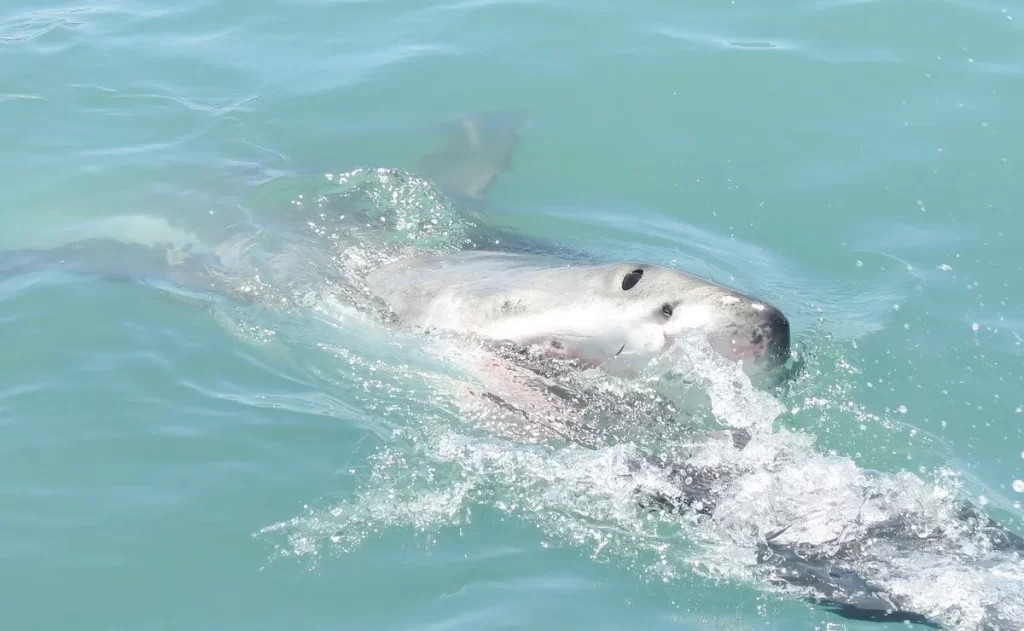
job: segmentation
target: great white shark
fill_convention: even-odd
[[[551,426],[545,416],[552,398],[565,410],[578,403],[577,394],[560,391],[543,358],[560,359],[622,375],[635,375],[686,335],[699,334],[722,359],[737,362],[752,379],[780,371],[791,357],[791,325],[785,313],[769,301],[683,271],[643,261],[597,261],[582,254],[484,226],[475,246],[458,251],[418,252],[375,267],[363,276],[363,287],[395,327],[427,333],[441,331],[514,347],[527,359],[512,367],[506,361],[516,353],[485,354],[482,359],[511,379],[541,379],[544,401],[532,408],[530,388],[483,394],[524,422]],[[55,248],[0,251],[0,275],[59,271],[121,279],[159,280],[245,300],[246,291],[221,272],[216,250],[191,251],[172,264],[161,249],[109,239],[93,238]],[[770,580],[810,589],[811,598],[853,618],[897,617],[927,619],[868,575],[850,566],[867,544],[864,538],[840,543],[829,555],[781,543],[780,532],[763,540],[758,558]],[[495,179],[508,168],[519,137],[520,117],[503,115],[461,120],[443,151],[428,156],[419,164],[419,172],[467,208],[479,209]],[[731,479],[730,470],[678,464],[652,457],[648,460],[672,472],[680,493],[642,498],[644,505],[713,517],[718,495]],[[1016,553],[1024,551],[1024,540],[965,503],[959,521],[974,536],[983,536],[993,549]],[[922,545],[922,539],[906,521],[898,519],[874,527],[869,536],[899,550]],[[554,426],[555,434],[587,447],[595,437],[584,426]],[[750,436],[738,430],[727,435],[736,450],[743,450]]]

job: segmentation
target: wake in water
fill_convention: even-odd
[[[576,440],[526,443],[473,431],[473,419],[426,415],[375,459],[372,476],[358,499],[268,528],[260,534],[286,533],[289,541],[280,554],[319,554],[325,545],[346,551],[382,526],[432,529],[467,524],[473,507],[486,506],[536,524],[550,537],[569,545],[589,547],[594,556],[625,563],[661,580],[675,580],[695,571],[709,576],[757,582],[767,587],[849,607],[862,618],[866,609],[930,619],[955,629],[1017,629],[1024,613],[1024,570],[1019,543],[1000,529],[988,529],[985,518],[964,519],[959,479],[950,471],[936,472],[930,480],[911,474],[868,473],[848,458],[818,453],[810,435],[764,427],[766,411],[780,408],[775,400],[741,387],[739,396],[711,397],[744,425],[735,429],[749,437],[741,447],[724,438],[695,439],[693,426],[684,427],[675,441],[663,426],[643,437],[647,419],[624,405],[603,429],[585,432],[592,442],[583,449]],[[701,366],[720,394],[743,378],[722,367]],[[618,441],[615,426],[629,430],[635,440]],[[538,418],[540,424],[563,422]]]

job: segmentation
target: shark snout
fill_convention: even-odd
[[[756,302],[750,304],[750,312],[717,330],[709,331],[709,340],[713,348],[727,359],[742,360],[746,363],[754,363],[770,367],[782,365],[790,358],[791,337],[789,320],[782,311],[770,305]]]
[[[782,364],[789,360],[791,351],[791,337],[789,320],[781,311],[774,307],[766,306],[765,322],[763,326],[765,340],[764,353],[767,358],[774,363]]]

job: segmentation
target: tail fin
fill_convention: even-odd
[[[525,111],[520,109],[487,113],[463,120],[449,128],[448,144],[443,150],[423,157],[420,161],[419,169],[422,175],[434,182],[448,194],[476,200],[482,199],[497,177],[510,168],[512,155],[518,144],[520,131],[525,119]]]

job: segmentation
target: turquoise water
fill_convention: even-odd
[[[963,493],[1021,532],[1024,468],[1021,251],[1024,148],[1024,12],[1000,2],[511,2],[105,2],[75,5],[7,0],[0,9],[0,164],[3,168],[0,247],[46,247],[101,233],[144,242],[212,243],[238,225],[253,225],[294,257],[267,281],[266,296],[288,296],[287,309],[200,300],[172,289],[52,273],[0,279],[0,588],[5,629],[143,629],[820,628],[876,629],[739,580],[716,580],[682,533],[644,525],[607,472],[615,450],[584,457],[564,449],[539,458],[524,447],[472,443],[455,453],[466,422],[431,378],[450,369],[411,338],[395,337],[357,320],[329,292],[329,242],[297,237],[296,200],[314,198],[324,176],[372,166],[408,170],[443,141],[438,125],[483,111],[516,107],[528,114],[512,167],[488,195],[490,217],[519,231],[606,256],[669,263],[764,296],[788,312],[808,365],[790,389],[741,408],[752,417],[780,404],[776,426],[800,428],[818,439],[814,450],[852,457],[863,467],[931,476],[945,467],[963,473]],[[366,185],[381,207],[402,208],[432,197],[426,183],[404,188],[371,177]]]

